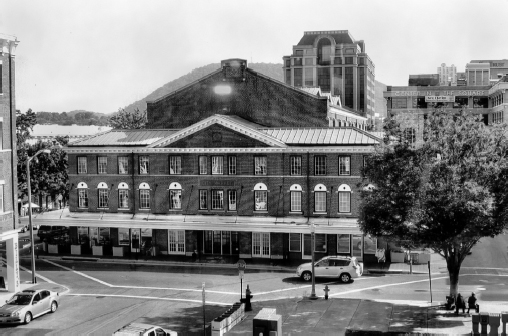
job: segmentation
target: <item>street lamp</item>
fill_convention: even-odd
[[[315,241],[315,228],[314,223],[311,223],[310,229],[311,233],[311,257],[312,261],[311,262],[312,282],[312,286],[311,293],[309,299],[314,300],[318,299],[315,292],[315,265],[314,267],[315,259],[314,253]]]
[[[34,251],[35,247],[33,235],[32,213],[31,200],[31,195],[30,172],[30,161],[38,155],[42,153],[50,154],[52,152],[48,149],[42,149],[44,150],[39,150],[36,154],[31,157],[28,157],[26,165],[27,173],[27,178],[28,200],[28,207],[29,225],[31,245],[31,260],[32,282],[34,284],[37,282],[35,272],[35,260]]]

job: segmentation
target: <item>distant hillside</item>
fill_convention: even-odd
[[[125,107],[125,110],[131,111],[137,108],[141,111],[146,110],[146,100],[155,100],[177,90],[182,87],[194,82],[207,75],[219,69],[220,67],[220,63],[213,63],[205,66],[194,69],[189,73],[164,85],[153,92],[146,97],[131,104]],[[248,67],[266,76],[270,77],[279,81],[283,80],[282,63],[248,63]]]
[[[102,113],[93,112],[81,110],[74,110],[74,111],[58,113],[59,112],[36,112],[37,124],[42,125],[48,124],[69,125],[91,125],[104,126],[108,125],[108,121],[109,115]]]

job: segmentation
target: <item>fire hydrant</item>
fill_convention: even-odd
[[[252,311],[251,300],[251,298],[254,296],[250,294],[252,293],[251,292],[249,288],[249,286],[248,284],[245,293],[245,311]]]
[[[328,287],[328,285],[325,285],[325,288],[323,289],[325,293],[325,300],[328,300],[328,293],[330,290]]]

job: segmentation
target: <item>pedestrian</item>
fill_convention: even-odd
[[[459,309],[462,309],[463,313],[465,313],[465,302],[463,298],[460,293],[458,293],[456,301],[456,315],[458,315],[459,311]]]
[[[468,314],[470,313],[470,309],[473,308],[477,313],[477,307],[476,302],[477,300],[475,296],[475,295],[474,291],[468,299],[468,308],[467,312]]]

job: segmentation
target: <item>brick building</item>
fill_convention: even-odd
[[[20,289],[19,268],[18,233],[16,229],[18,226],[18,221],[17,208],[18,204],[17,197],[17,177],[15,173],[17,169],[16,138],[16,119],[15,96],[15,50],[18,43],[16,37],[0,34],[0,241],[6,241],[7,273],[7,284],[9,291],[14,292]]]
[[[143,246],[154,246],[152,253],[175,259],[192,258],[195,250],[200,258],[249,259],[281,259],[297,261],[311,257],[310,228],[314,224],[316,235],[315,251],[317,256],[341,254],[358,256],[359,260],[375,256],[377,240],[362,235],[357,224],[360,175],[365,156],[372,152],[379,139],[361,128],[364,118],[336,107],[329,96],[305,92],[256,73],[248,68],[245,60],[226,60],[217,72],[148,105],[149,130],[114,130],[68,144],[70,191],[69,209],[45,214],[37,218],[38,224],[70,225],[71,252],[77,254],[125,255],[143,250]]]

